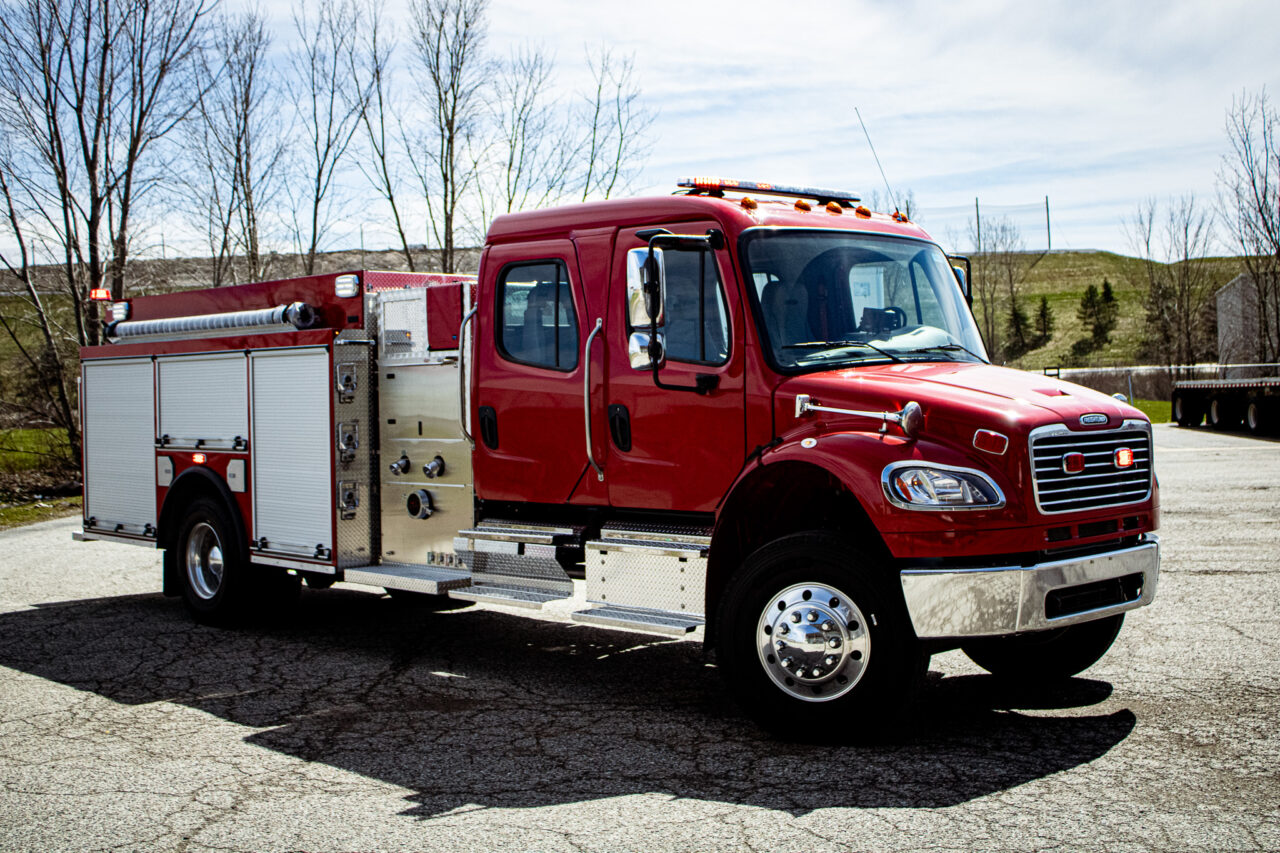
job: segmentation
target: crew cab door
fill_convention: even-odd
[[[659,329],[666,339],[667,359],[659,373],[662,384],[692,389],[701,374],[716,386],[706,394],[656,387],[651,370],[633,370],[629,358],[629,339],[633,331],[627,320],[627,251],[646,246],[633,228],[620,231],[615,248],[610,285],[606,397],[608,454],[604,467],[610,505],[617,507],[679,511],[712,512],[739,472],[745,457],[743,309],[728,250],[666,251],[667,299],[665,325]],[[667,226],[674,233],[703,234],[717,224],[711,221]]]
[[[587,467],[583,420],[583,343],[589,331],[580,275],[573,244],[566,239],[490,246],[485,255],[477,305],[474,374],[470,405],[475,449],[473,459],[477,497],[486,500],[549,503],[567,503],[581,480]],[[581,490],[577,500],[604,503],[601,486],[594,501],[589,494],[591,483]]]

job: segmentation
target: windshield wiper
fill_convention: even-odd
[[[923,354],[935,351],[961,351],[971,356],[982,363],[990,363],[985,359],[967,348],[959,344],[953,343],[919,348],[904,351],[902,355]]]
[[[904,360],[891,352],[864,341],[845,340],[843,341],[814,341],[785,345],[783,349],[813,348],[834,349],[858,347],[868,348],[896,362],[900,362]]]

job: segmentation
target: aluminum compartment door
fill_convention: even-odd
[[[333,446],[331,420],[330,357],[326,347],[252,353],[251,358],[253,417],[251,446],[254,511],[254,538],[267,540],[264,550],[314,558],[319,549],[332,552],[334,487],[331,450]]]
[[[83,363],[84,425],[84,448],[86,473],[85,518],[94,517],[96,527],[109,530],[119,528],[121,532],[140,534],[156,523],[155,417],[153,365],[149,359],[90,361]]]
[[[237,437],[248,439],[248,400],[245,356],[241,353],[160,358],[158,362],[159,429],[161,436],[168,435],[170,447],[195,447],[199,441],[201,447],[230,449]]]

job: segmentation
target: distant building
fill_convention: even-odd
[[[1241,274],[1219,290],[1216,295],[1219,364],[1258,363],[1266,359],[1259,333],[1259,318],[1260,308],[1257,290],[1250,275]],[[1277,328],[1270,329],[1270,351],[1275,352],[1277,348]]]

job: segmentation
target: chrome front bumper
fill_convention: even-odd
[[[949,638],[1003,635],[1060,627],[1080,623],[1145,606],[1154,599],[1159,575],[1159,541],[1149,534],[1141,545],[1086,557],[1038,564],[1026,567],[1016,566],[974,569],[905,569],[900,574],[906,605],[918,638]],[[1140,593],[1133,599],[1052,617],[1047,616],[1046,601],[1052,592],[1141,573]]]

